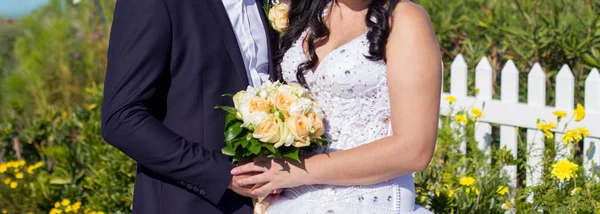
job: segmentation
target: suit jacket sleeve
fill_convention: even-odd
[[[166,4],[163,0],[118,0],[116,5],[108,53],[108,65],[106,75],[104,97],[102,108],[102,134],[105,140],[135,160],[142,166],[181,185],[182,188],[189,189],[204,197],[214,204],[218,203],[231,180],[230,170],[234,166],[218,151],[210,151],[202,148],[202,142],[190,142],[172,131],[162,124],[156,117],[151,114],[146,105],[155,96],[157,89],[157,83],[161,81],[169,81],[159,77],[163,75],[169,75],[170,57],[172,35],[170,17]]]

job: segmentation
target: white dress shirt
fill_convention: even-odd
[[[268,68],[269,60],[267,37],[260,13],[264,13],[262,7],[258,6],[256,0],[223,0],[223,3],[227,12],[235,33],[248,76],[249,84],[257,87],[260,86],[263,80],[269,80]]]

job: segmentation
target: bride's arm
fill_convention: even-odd
[[[441,82],[441,58],[438,45],[430,22],[425,11],[418,5],[411,3],[399,3],[395,11],[386,53],[387,57],[387,76],[391,105],[393,135],[353,149],[314,156],[306,159],[303,166],[293,166],[289,169],[283,170],[280,165],[275,162],[270,166],[270,170],[253,163],[239,167],[233,170],[234,174],[249,171],[264,171],[265,173],[239,181],[244,185],[251,183],[267,183],[264,187],[257,190],[256,195],[264,195],[276,189],[309,184],[323,184],[349,186],[354,185],[367,185],[381,182],[397,177],[426,169],[432,157],[436,143],[440,102]]]

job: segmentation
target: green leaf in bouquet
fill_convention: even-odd
[[[216,106],[215,109],[220,109],[225,111],[231,114],[236,115],[238,111],[233,107],[227,106]]]
[[[223,94],[222,97],[232,97],[235,95],[233,94]]]
[[[289,159],[294,160],[300,163],[301,162],[299,158],[299,149],[297,148],[291,148],[289,149],[285,149],[281,151],[282,156]]]
[[[226,115],[225,126],[226,129],[230,127],[233,123],[234,122],[238,121],[239,123],[239,121],[236,116],[237,115],[229,113]]]
[[[240,122],[236,122],[228,128],[225,133],[225,141],[231,141],[237,137],[237,135],[238,137],[243,130],[243,129]]]
[[[240,144],[243,148],[247,148],[250,143],[250,142],[244,139],[245,140],[241,140],[240,143]]]
[[[235,148],[234,148],[230,146],[224,146],[226,147],[222,148],[222,154],[229,156],[235,156],[236,153]]]
[[[275,151],[271,154],[266,157],[271,158],[283,158],[283,156],[280,150],[280,149],[275,150],[274,148]]]
[[[276,153],[276,150],[273,144],[263,144],[261,145],[264,149],[265,148],[272,154]]]
[[[249,145],[248,149],[252,154],[257,155],[259,154],[262,148],[261,144],[258,140],[254,139],[251,139],[250,142],[250,147]]]

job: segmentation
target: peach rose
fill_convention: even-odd
[[[316,113],[312,112],[307,115],[307,116],[309,120],[310,120],[312,125],[312,129],[310,131],[311,134],[310,137],[315,138],[321,137],[324,133],[325,129],[324,130],[324,125],[322,119],[320,119]]]
[[[280,141],[280,129],[282,121],[278,118],[273,115],[268,115],[263,121],[256,126],[253,133],[253,137],[265,143],[272,143],[274,144]]]
[[[291,146],[298,147],[305,147],[310,145],[310,132],[312,125],[310,119],[303,115],[294,115],[296,116],[291,116],[287,118],[285,122],[290,131],[291,135],[294,136],[294,142]]]
[[[269,112],[271,108],[270,103],[266,100],[262,98],[258,97],[255,97],[251,99],[249,105],[249,111],[250,113],[257,112]]]
[[[274,106],[286,116],[288,115],[288,111],[290,106],[295,102],[299,99],[298,98],[288,93],[282,92],[275,92],[273,96],[272,97],[272,102]]]

